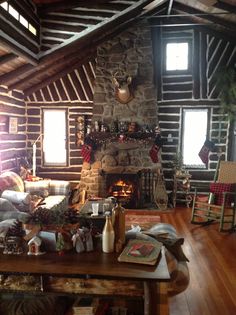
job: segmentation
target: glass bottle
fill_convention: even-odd
[[[115,234],[115,250],[116,252],[120,252],[122,250],[123,246],[125,243],[125,209],[119,204],[118,204],[113,208],[112,213],[112,222]]]
[[[115,235],[113,227],[110,216],[107,215],[106,217],[106,221],[103,229],[102,236],[102,251],[106,253],[110,253],[114,252],[114,245]]]

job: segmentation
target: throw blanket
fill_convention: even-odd
[[[170,274],[171,280],[168,284],[168,292],[169,296],[173,296],[182,292],[186,289],[189,283],[190,276],[187,264],[188,260],[183,251],[182,246],[184,242],[184,238],[178,238],[175,228],[172,225],[164,223],[160,223],[155,225],[150,229],[146,231],[139,232],[135,232],[131,230],[126,233],[128,239],[132,238],[149,239],[154,237],[156,239],[160,242],[162,242],[165,248],[165,254],[167,262],[168,268]]]

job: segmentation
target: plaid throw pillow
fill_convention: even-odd
[[[233,192],[234,186],[234,184],[222,183],[211,183],[210,186],[210,192],[212,192],[215,196],[215,202],[213,202],[217,205],[222,205],[223,201],[223,192]],[[232,196],[230,195],[226,195],[225,205],[228,206],[230,206],[232,201]]]

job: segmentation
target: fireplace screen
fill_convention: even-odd
[[[139,176],[136,174],[107,174],[107,192],[108,196],[112,196],[116,198],[124,207],[135,208],[139,207],[138,206],[139,201],[140,197],[140,185]]]

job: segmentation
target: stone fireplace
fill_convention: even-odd
[[[145,22],[141,22],[113,39],[98,47],[97,54],[96,79],[94,91],[94,102],[93,117],[91,122],[92,132],[89,136],[97,147],[93,152],[94,158],[89,162],[84,162],[82,168],[80,186],[87,191],[88,196],[106,197],[115,193],[121,199],[125,199],[123,193],[125,188],[118,185],[119,180],[124,182],[127,196],[125,203],[128,207],[138,208],[152,202],[153,189],[160,169],[160,163],[153,163],[149,154],[150,149],[154,142],[155,136],[154,129],[158,125],[157,116],[157,108],[156,89],[153,82],[153,67],[152,44],[150,28]],[[116,99],[112,79],[113,74],[120,71],[132,77],[133,90],[134,98],[126,104],[121,103]],[[136,129],[132,131],[121,129],[114,131],[112,127],[116,121],[117,124],[123,123],[127,126],[135,122]],[[95,121],[107,128],[94,132]]]

